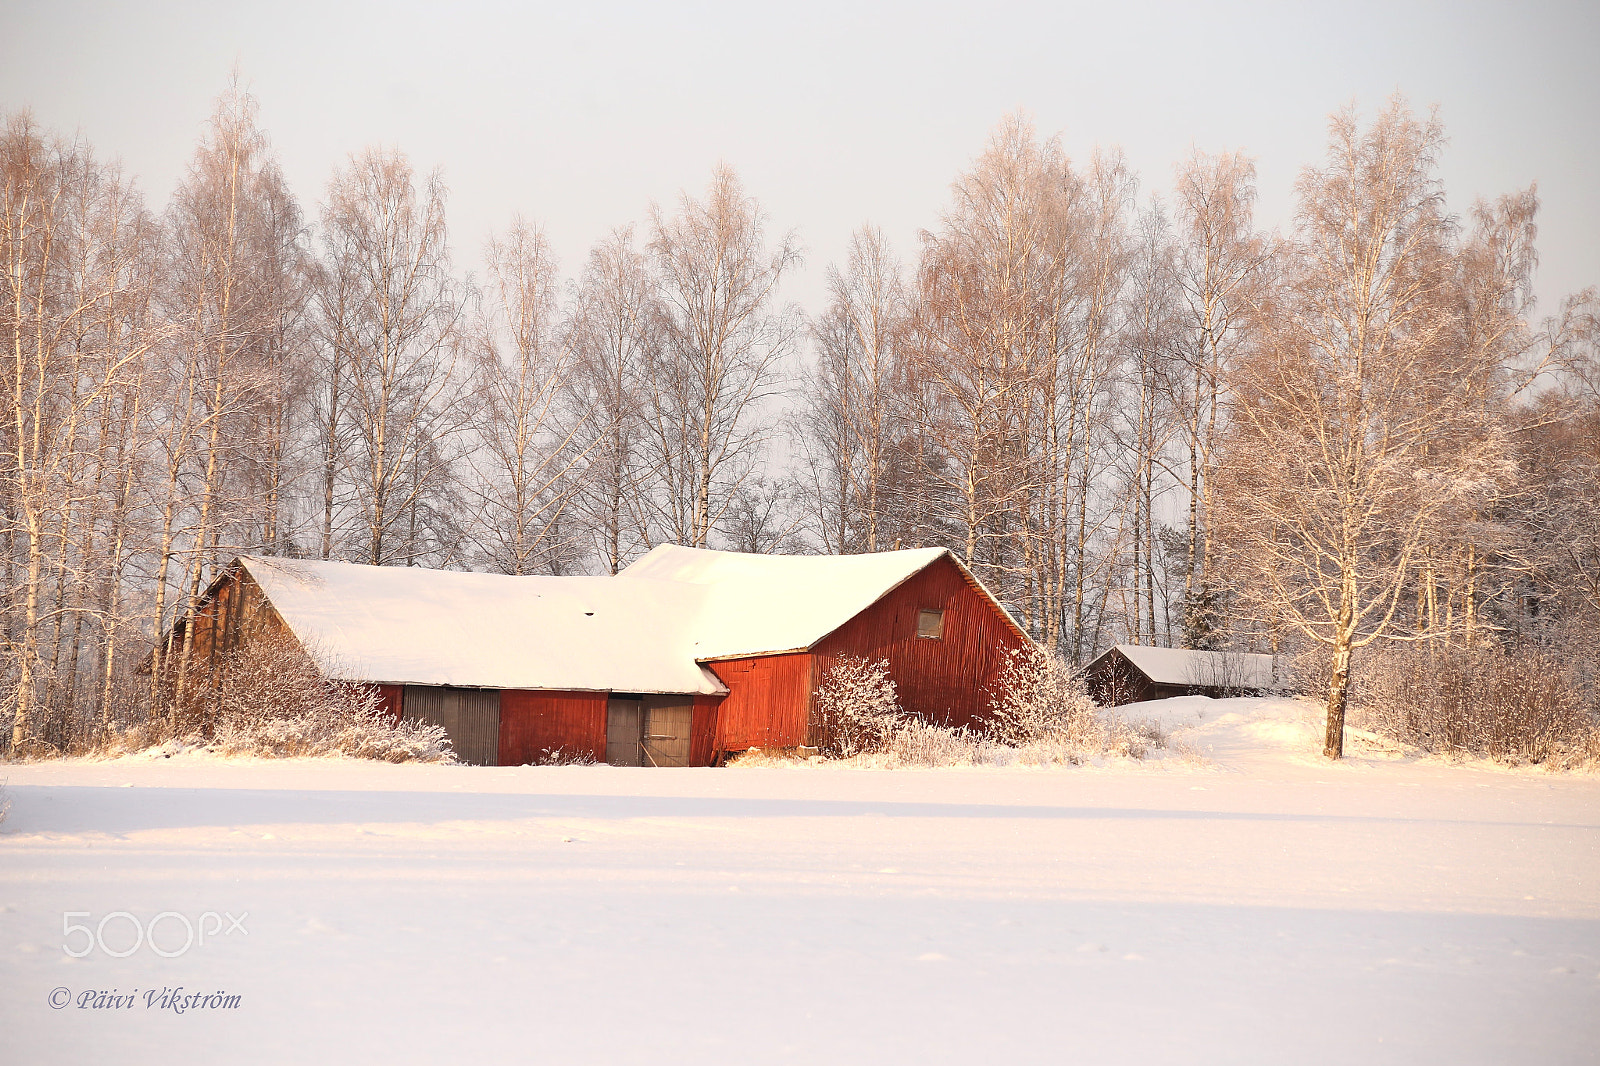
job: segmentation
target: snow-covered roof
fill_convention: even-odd
[[[1223,686],[1253,689],[1271,689],[1274,685],[1274,656],[1265,654],[1163,648],[1119,643],[1114,649],[1126,657],[1153,682],[1159,684],[1205,686]]]
[[[724,694],[726,687],[697,662],[692,642],[693,620],[701,616],[708,590],[695,584],[637,579],[625,583],[609,577],[512,576],[246,556],[241,562],[288,626],[330,677],[371,682],[492,688]]]
[[[664,545],[654,549],[615,577],[512,576],[245,556],[241,562],[285,622],[330,677],[381,683],[524,689],[712,694],[728,691],[701,661],[806,650],[942,556],[946,549],[928,548],[849,556],[765,556]]]
[[[694,658],[706,660],[807,649],[948,552],[938,547],[844,556],[764,556],[661,544],[618,574],[626,583],[653,579],[705,589],[704,611],[693,626]]]

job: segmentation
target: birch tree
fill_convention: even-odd
[[[575,359],[560,330],[557,267],[542,231],[518,218],[504,236],[491,238],[487,251],[487,272],[475,334],[481,363],[475,391],[483,403],[473,432],[478,444],[474,457],[479,549],[489,567],[501,573],[567,572],[576,564],[576,548],[561,533],[561,518],[581,488],[577,475],[588,450],[579,438],[580,421],[568,410]]]
[[[770,252],[765,244],[766,219],[757,202],[746,194],[733,169],[719,165],[703,201],[683,193],[674,217],[652,208],[650,254],[660,287],[664,329],[660,358],[649,374],[646,399],[652,464],[658,484],[658,513],[665,535],[684,545],[703,547],[732,502],[742,481],[751,474],[772,424],[759,416],[779,379],[782,360],[790,354],[800,326],[795,313],[775,305],[779,281],[801,261],[793,235],[785,235]]]
[[[879,552],[887,531],[893,527],[890,495],[894,491],[897,442],[904,436],[907,405],[901,393],[906,384],[910,322],[909,296],[902,281],[902,269],[880,229],[865,226],[852,236],[845,270],[830,265],[827,274],[830,307],[812,328],[818,358],[806,380],[807,410],[801,431],[813,450],[810,490],[824,549],[830,553]]]
[[[370,149],[358,154],[331,181],[322,217],[326,275],[321,302],[324,337],[336,347],[327,357],[335,377],[324,428],[335,444],[325,450],[349,484],[362,559],[371,564],[414,563],[431,552],[437,561],[448,560],[454,540],[452,507],[443,499],[453,487],[458,433],[466,419],[466,399],[460,387],[459,340],[465,299],[450,270],[445,217],[445,186],[436,171],[418,192],[409,162],[397,151]]]
[[[92,522],[97,423],[118,403],[118,392],[136,372],[159,333],[152,330],[121,331],[131,320],[117,310],[120,298],[140,305],[137,289],[148,277],[148,221],[130,189],[81,145],[48,138],[25,113],[9,119],[0,135],[0,242],[5,284],[0,320],[7,350],[0,437],[6,449],[0,467],[0,497],[4,501],[6,645],[12,676],[12,751],[28,751],[38,738],[35,718],[50,672],[40,653],[48,633],[59,652],[64,636],[69,597],[78,598],[88,583],[67,569],[95,558],[76,529]]]
[[[645,407],[650,369],[661,364],[664,320],[654,280],[629,228],[616,230],[592,250],[580,281],[569,337],[577,365],[573,381],[574,405],[587,419],[592,451],[581,493],[595,550],[604,571],[613,574],[650,546],[650,511],[644,499],[651,490],[651,474],[647,464]]]
[[[163,572],[177,547],[179,500],[184,480],[193,484],[193,507],[183,534],[188,543],[183,608],[191,615],[223,556],[249,542],[258,543],[265,512],[275,511],[281,473],[281,441],[273,440],[286,368],[287,323],[298,317],[306,299],[299,213],[256,123],[256,102],[235,84],[218,101],[207,132],[169,208],[170,253],[168,307],[177,332],[175,358],[183,409],[174,413],[169,450],[169,497],[164,515]],[[186,626],[176,674],[175,708],[185,705],[194,629]]]
[[[1166,451],[1180,423],[1174,410],[1174,382],[1181,364],[1182,308],[1173,243],[1164,216],[1156,205],[1141,218],[1137,257],[1132,269],[1122,339],[1119,437],[1129,525],[1124,535],[1131,550],[1127,636],[1134,643],[1159,644],[1158,612],[1170,639],[1171,630],[1164,573],[1158,581],[1158,504],[1173,484]]]
[[[1250,312],[1266,280],[1268,245],[1253,229],[1255,167],[1253,161],[1235,152],[1212,156],[1197,152],[1178,168],[1175,200],[1178,234],[1177,276],[1187,312],[1181,356],[1187,373],[1175,385],[1175,398],[1182,421],[1187,475],[1181,480],[1186,494],[1186,553],[1183,598],[1183,645],[1192,648],[1213,648],[1220,645],[1220,591],[1211,566],[1207,530],[1213,508],[1213,475],[1232,367],[1245,347]]]
[[[1538,199],[1534,186],[1473,207],[1471,229],[1455,254],[1452,296],[1455,326],[1448,339],[1457,373],[1475,389],[1463,399],[1477,415],[1476,436],[1503,436],[1509,427],[1504,410],[1507,397],[1516,393],[1543,369],[1526,363],[1539,338],[1530,323]],[[1484,638],[1485,606],[1501,600],[1526,564],[1521,521],[1519,470],[1508,464],[1506,476],[1482,484],[1480,492],[1464,495],[1438,517],[1432,536],[1423,544],[1415,585],[1417,590],[1415,632],[1472,647]],[[1509,454],[1512,444],[1503,439],[1495,446]]]
[[[1326,648],[1331,660],[1324,754],[1341,758],[1352,651],[1391,635],[1420,548],[1443,510],[1504,473],[1497,439],[1482,426],[1480,396],[1494,384],[1453,345],[1451,225],[1434,170],[1443,132],[1436,119],[1417,120],[1397,98],[1363,131],[1351,109],[1333,116],[1327,161],[1300,178],[1291,274],[1260,351],[1241,368],[1232,432],[1219,466],[1219,480],[1226,489],[1226,537],[1242,570],[1241,589],[1304,636]]]
[[[1055,142],[1038,145],[1031,125],[1020,116],[1009,116],[994,133],[984,154],[953,186],[953,204],[937,234],[925,234],[919,274],[919,316],[915,371],[921,387],[919,416],[936,434],[942,455],[940,466],[960,511],[951,517],[961,530],[958,548],[966,562],[1008,590],[1017,584],[1008,559],[1016,519],[1035,485],[1029,447],[1038,379],[1053,354],[1044,324],[1050,322],[1048,297],[1061,271],[1067,227],[1061,224],[1060,207],[1074,193],[1071,173]]]

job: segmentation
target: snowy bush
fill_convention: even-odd
[[[1564,663],[1533,649],[1459,648],[1413,645],[1372,653],[1353,677],[1352,701],[1358,722],[1372,731],[1429,752],[1481,756],[1510,764],[1546,764],[1553,768],[1600,764],[1600,721]]]
[[[597,761],[592,753],[586,750],[568,751],[563,747],[542,749],[531,761],[530,765],[543,766],[583,766],[596,765]]]
[[[991,717],[982,729],[940,726],[902,711],[886,662],[847,658],[838,660],[830,669],[816,695],[815,733],[821,753],[865,768],[1076,765],[1089,758],[1108,754],[1143,757],[1148,747],[1122,720],[1102,713],[1086,695],[1079,672],[1040,650],[1015,653],[997,678],[991,694]]]
[[[1082,765],[1099,756],[1110,755],[1144,758],[1147,747],[1130,731],[1114,731],[1114,739],[1104,748],[1092,750],[1060,736],[1047,737],[1018,744],[1004,743],[983,732],[962,727],[942,727],[911,717],[899,725],[878,752],[859,755],[850,760],[851,764],[865,768],[1054,767]]]
[[[186,681],[187,692],[180,704],[170,683],[160,685],[153,701],[150,677],[120,676],[95,689],[47,684],[39,716],[40,730],[29,756],[90,755],[114,756],[158,748],[168,755],[191,749],[260,757],[347,756],[395,762],[452,760],[450,744],[444,728],[413,720],[398,721],[380,708],[378,696],[370,687],[329,681],[306,651],[290,639],[256,641],[224,658],[216,668],[198,658]]]
[[[1060,744],[1094,753],[1131,749],[1135,741],[1121,719],[1107,714],[1097,707],[1086,691],[1081,672],[1042,648],[1014,649],[992,686],[987,731],[997,741],[1015,747],[1042,742]]]
[[[880,753],[887,758],[876,761],[878,765],[925,767],[955,767],[985,765],[995,750],[1002,746],[970,729],[941,727],[913,717],[900,725],[887,740]]]
[[[815,695],[814,710],[814,732],[820,752],[828,756],[846,757],[882,749],[905,716],[899,705],[895,685],[889,676],[888,663],[883,660],[872,661],[861,658],[843,657],[832,663]]]
[[[222,666],[216,689],[206,697],[211,701],[212,738],[208,746],[222,754],[279,757],[340,755],[393,762],[453,760],[444,727],[413,720],[397,720],[381,708],[377,693],[368,687],[327,680],[309,655],[289,641],[255,643],[227,657]]]

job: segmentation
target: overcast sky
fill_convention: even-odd
[[[1547,313],[1560,295],[1600,280],[1600,3],[1010,3],[600,4],[256,2],[6,3],[0,21],[0,109],[30,108],[45,126],[79,132],[103,154],[119,156],[159,206],[180,176],[215,98],[237,62],[296,193],[313,216],[330,173],[352,153],[374,142],[401,147],[419,169],[444,168],[457,264],[475,270],[484,238],[518,212],[544,225],[570,277],[592,243],[614,226],[643,219],[650,203],[702,188],[718,159],[734,165],[780,229],[797,229],[809,264],[787,293],[818,311],[823,266],[841,256],[851,229],[868,220],[882,226],[909,263],[919,230],[936,225],[951,183],[1005,112],[1022,107],[1078,161],[1097,144],[1121,146],[1149,192],[1168,189],[1174,163],[1192,150],[1242,149],[1258,159],[1261,223],[1286,226],[1296,172],[1322,155],[1329,112],[1352,100],[1368,115],[1397,89],[1420,110],[1437,104],[1450,139],[1441,167],[1453,210],[1537,180],[1542,200],[1539,291]]]

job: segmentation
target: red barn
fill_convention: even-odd
[[[328,677],[375,686],[395,714],[443,723],[465,762],[521,765],[558,752],[621,765],[710,765],[741,749],[804,746],[811,738],[814,693],[832,662],[845,655],[887,661],[905,709],[942,725],[966,725],[982,720],[995,678],[1010,651],[1030,645],[1028,636],[954,556],[940,548],[852,556],[758,556],[669,546],[656,548],[616,577],[520,577],[253,557],[241,558],[214,582],[195,621],[195,652],[212,659],[268,634],[290,637],[304,647]]]

